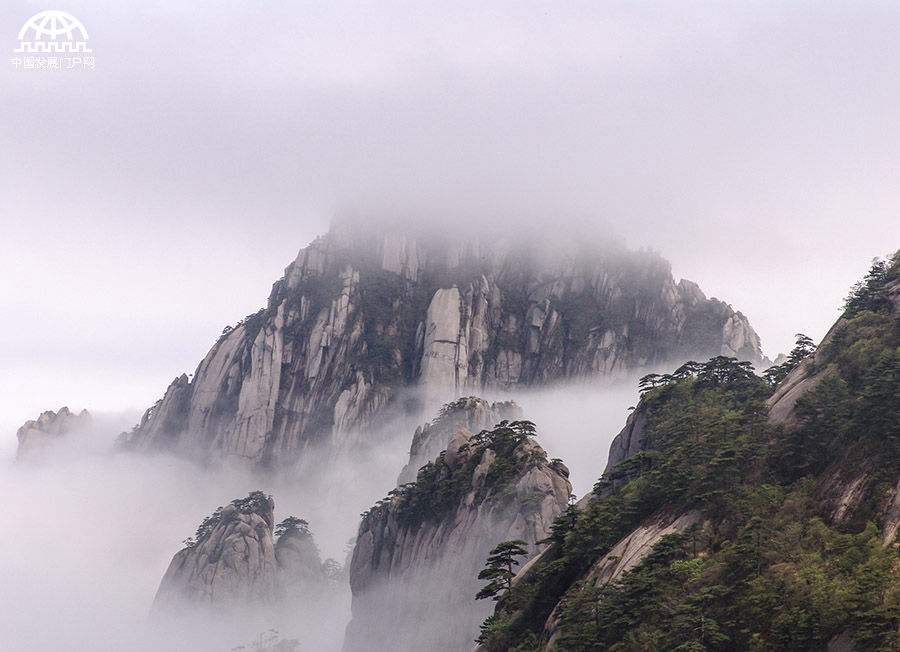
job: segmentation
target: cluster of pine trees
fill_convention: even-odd
[[[416,482],[404,484],[393,490],[370,510],[360,515],[364,520],[371,512],[386,508],[390,504],[396,505],[398,520],[407,527],[414,527],[426,521],[438,522],[459,505],[461,497],[472,489],[471,482],[474,471],[487,451],[492,451],[496,456],[487,473],[476,498],[480,501],[490,492],[499,494],[506,490],[513,490],[508,485],[511,480],[520,476],[525,468],[548,461],[542,449],[532,449],[526,453],[519,446],[536,435],[535,423],[525,420],[503,420],[493,428],[479,432],[460,448],[458,453],[463,463],[450,465],[446,459],[446,451],[442,452],[435,461],[430,461],[418,470]]]
[[[552,611],[557,621],[555,643],[559,650],[816,650],[840,640],[858,650],[895,650],[900,643],[900,575],[897,544],[885,545],[876,523],[879,501],[896,483],[900,457],[900,323],[886,292],[900,275],[900,257],[877,262],[847,299],[844,318],[805,370],[824,377],[798,401],[796,428],[770,425],[765,401],[782,378],[816,351],[810,339],[800,335],[788,361],[759,378],[748,365],[721,356],[702,364],[689,363],[668,375],[641,378],[642,399],[637,408],[645,414],[644,450],[619,464],[596,484],[593,497],[581,510],[573,506],[556,521],[548,541],[551,545],[536,565],[515,584],[502,571],[485,589],[499,599],[496,613],[484,622],[479,640],[487,650],[532,650],[541,647],[544,626]],[[663,537],[641,564],[607,584],[595,582],[589,570],[623,537],[648,519],[691,511],[703,515],[688,531]],[[834,519],[824,505],[823,488],[832,477],[863,477],[864,501],[848,518]]]

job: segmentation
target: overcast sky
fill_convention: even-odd
[[[787,349],[798,329],[819,339],[833,321],[848,286],[864,272],[870,259],[898,247],[900,128],[900,6],[896,3],[529,3],[340,3],[98,0],[54,3],[85,23],[96,58],[95,71],[16,71],[11,62],[20,25],[45,4],[5,0],[0,13],[0,198],[0,427],[12,428],[41,410],[69,406],[109,410],[149,406],[177,373],[193,370],[223,327],[262,306],[274,279],[338,208],[416,204],[423,220],[488,208],[513,216],[525,207],[545,213],[549,228],[561,228],[569,216],[587,217],[621,234],[632,247],[652,246],[672,261],[676,276],[689,278],[749,316],[770,356]]]

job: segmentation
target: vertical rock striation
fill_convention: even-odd
[[[672,359],[728,354],[755,361],[761,360],[759,340],[744,316],[719,300],[707,299],[694,282],[673,280],[669,263],[654,253],[629,251],[617,246],[576,243],[559,251],[483,237],[437,237],[376,225],[352,228],[340,223],[300,252],[273,288],[266,307],[225,331],[190,378],[179,376],[122,443],[136,450],[172,450],[210,462],[234,457],[260,465],[295,462],[309,445],[323,443],[338,448],[348,443],[348,434],[373,423],[407,388],[416,387],[428,395],[450,398],[465,391],[542,384],[578,377],[611,378]]]

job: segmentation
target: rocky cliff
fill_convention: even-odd
[[[321,442],[340,447],[350,432],[370,424],[410,386],[450,398],[468,390],[548,383],[568,377],[614,377],[668,360],[724,353],[755,361],[761,358],[759,339],[743,315],[719,300],[707,299],[694,282],[673,280],[669,264],[654,253],[629,251],[617,246],[576,243],[550,251],[542,244],[518,244],[500,239],[429,236],[408,228],[338,224],[299,253],[272,290],[266,308],[226,329],[192,376],[179,376],[122,442],[127,447],[142,450],[171,449],[206,460],[234,457],[265,465],[297,460],[307,446]]]
[[[252,614],[257,610],[279,607],[293,600],[314,596],[322,591],[326,578],[326,571],[305,521],[291,517],[276,526],[274,522],[274,499],[259,492],[253,492],[247,498],[234,500],[229,505],[219,508],[201,523],[195,536],[185,541],[186,547],[174,556],[162,580],[154,602],[154,611],[159,614],[177,614],[185,611],[214,613],[219,615],[238,614]]]
[[[61,438],[71,433],[89,429],[92,422],[90,415],[86,409],[77,414],[72,413],[67,407],[62,407],[58,412],[48,411],[43,412],[36,420],[30,420],[17,430],[18,447],[17,452],[17,458],[21,459],[25,457],[32,456],[45,449]]]
[[[437,417],[430,422],[417,428],[410,446],[409,461],[398,476],[398,485],[414,482],[419,469],[427,463],[434,460],[448,445],[456,434],[461,431],[476,433],[493,427],[501,421],[513,421],[522,418],[521,409],[512,401],[490,403],[478,397],[464,397],[444,406]]]
[[[440,456],[419,471],[416,482],[399,487],[362,517],[350,568],[353,619],[348,626],[344,649],[352,652],[375,649],[406,650],[469,650],[476,625],[490,610],[490,605],[474,600],[481,583],[476,578],[491,548],[500,540],[522,539],[532,555],[537,552],[554,519],[566,508],[571,490],[567,470],[559,460],[548,461],[542,448],[533,439],[533,425],[526,421],[502,422],[491,430],[476,434],[460,428]]]

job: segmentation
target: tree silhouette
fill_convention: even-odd
[[[806,358],[815,353],[817,348],[812,339],[802,333],[795,334],[795,346],[791,351],[786,361],[779,365],[775,365],[766,369],[763,373],[764,378],[768,381],[771,386],[775,387],[795,368]]]
[[[849,317],[864,310],[877,311],[890,310],[891,302],[887,295],[887,288],[890,283],[900,277],[900,250],[888,260],[874,258],[870,268],[864,279],[853,286],[849,295],[845,300],[845,317]]]
[[[306,520],[293,516],[289,516],[276,525],[274,533],[277,538],[290,531],[296,531],[302,534],[309,534],[309,525]]]
[[[511,583],[514,576],[513,567],[519,564],[517,557],[526,555],[527,551],[523,546],[527,545],[525,541],[519,540],[510,540],[499,543],[490,553],[486,561],[486,567],[478,574],[478,579],[488,580],[488,584],[477,593],[476,599],[492,598],[496,601],[501,597],[501,593],[506,591],[511,587]]]

